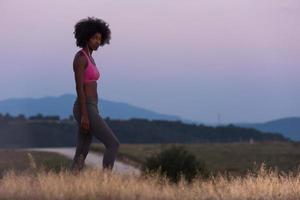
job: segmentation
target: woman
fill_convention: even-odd
[[[116,156],[120,143],[113,132],[99,114],[98,105],[97,80],[101,77],[94,60],[91,55],[93,51],[98,49],[98,47],[109,43],[111,38],[111,32],[107,23],[100,19],[89,17],[88,18],[80,20],[75,26],[74,32],[77,46],[83,48],[75,54],[73,65],[73,69],[75,78],[77,97],[73,106],[73,115],[77,122],[78,126],[76,150],[70,170],[78,172],[84,167],[84,162],[89,150],[90,145],[92,141],[93,135],[103,142],[106,148],[104,153],[102,165],[104,169],[112,170]]]

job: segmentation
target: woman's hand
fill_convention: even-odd
[[[81,128],[82,128],[84,133],[88,133],[90,127],[89,126],[89,119],[87,114],[83,114],[85,115],[82,115],[81,120]]]

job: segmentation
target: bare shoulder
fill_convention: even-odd
[[[73,66],[74,70],[76,68],[78,68],[78,66],[83,66],[85,67],[87,63],[85,56],[83,53],[84,52],[79,51],[75,54],[73,62]]]
[[[78,53],[77,51],[74,57],[74,60],[78,60],[85,59],[85,56],[83,52],[82,51],[78,51]]]

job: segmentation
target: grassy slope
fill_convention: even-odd
[[[212,144],[183,144],[188,150],[196,155],[199,159],[203,160],[212,171],[228,171],[234,173],[245,173],[249,169],[253,169],[255,161],[259,167],[262,162],[265,162],[267,166],[273,167],[278,166],[280,170],[288,171],[289,170],[295,170],[300,163],[300,143],[287,143],[278,142],[274,143],[258,143],[254,144],[244,143],[234,143],[220,144],[216,143]],[[166,145],[164,144],[121,144],[118,155],[118,159],[119,159],[138,166],[149,156],[156,152],[158,152],[170,146],[171,144]],[[101,144],[92,144],[91,149],[93,151],[104,151],[104,146]]]
[[[27,151],[17,151],[13,149],[0,149],[0,177],[1,175],[1,178],[5,171],[14,169],[15,171],[19,171],[19,172],[30,169],[32,166],[30,160],[30,156],[27,154],[29,153],[31,154],[33,159],[36,164],[36,169],[40,169],[43,165],[46,170],[52,170],[57,172],[61,170],[61,169],[65,169],[69,167],[71,163],[71,160],[59,154],[50,152]]]

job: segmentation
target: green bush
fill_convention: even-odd
[[[164,150],[159,153],[154,154],[146,159],[142,166],[142,172],[145,174],[153,173],[157,173],[160,175],[164,176],[173,182],[178,183],[182,175],[189,183],[195,178],[197,177],[204,177],[204,178],[208,177],[208,171],[204,162],[197,159],[195,155],[189,152],[182,146],[175,146],[173,145],[169,148]]]

